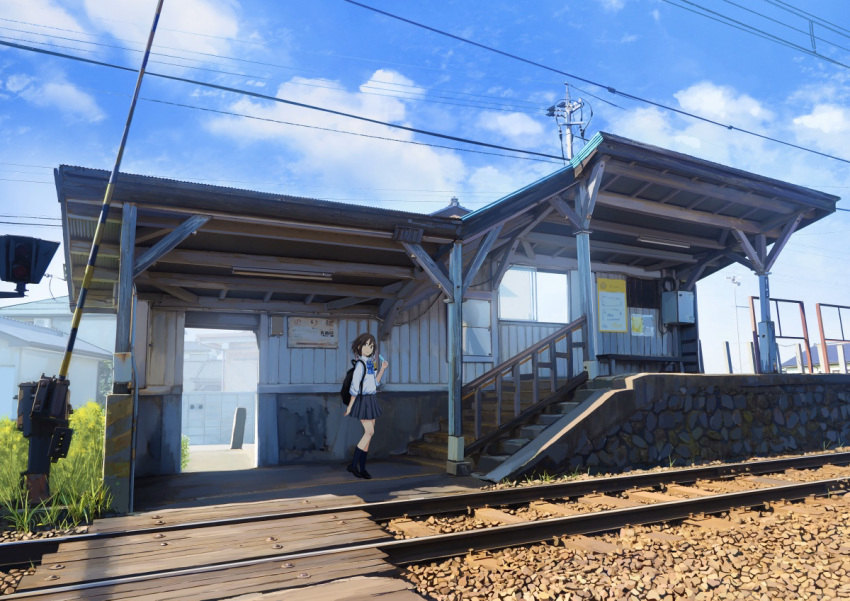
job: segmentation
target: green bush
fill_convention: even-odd
[[[181,435],[181,471],[185,471],[189,464],[190,440],[189,436],[185,435]]]
[[[0,419],[0,516],[17,530],[34,530],[41,527],[65,528],[83,523],[88,523],[107,512],[111,506],[112,498],[103,484],[102,476],[105,415],[103,408],[95,402],[90,402],[74,410],[69,424],[74,431],[68,457],[51,466],[50,485],[52,496],[47,502],[32,504],[22,489],[20,473],[26,469],[28,448],[28,443],[13,421],[7,418]]]

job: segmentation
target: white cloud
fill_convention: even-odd
[[[774,118],[774,114],[763,107],[761,103],[746,94],[737,94],[732,88],[725,86],[719,86],[710,82],[702,82],[674,94],[683,109],[712,119],[724,122],[732,122],[742,127],[748,127],[770,121]]]
[[[363,187],[436,190],[459,189],[466,174],[464,163],[455,153],[428,147],[399,143],[236,117],[222,117],[209,120],[205,126],[212,132],[229,138],[239,144],[274,143],[292,150],[298,158],[284,165],[291,175],[309,179],[327,186],[343,188]],[[358,115],[381,121],[404,124],[407,114],[405,103],[401,99],[346,91],[333,81],[296,78],[278,87],[277,97]],[[232,111],[269,119],[402,140],[414,140],[414,134],[380,125],[289,105],[241,99],[227,108]],[[378,70],[364,86],[377,81],[412,85],[412,81],[392,71]],[[389,192],[383,196],[398,198],[398,193]],[[407,210],[421,210],[422,207],[407,206]],[[379,199],[381,192],[375,192],[375,200]],[[313,84],[318,87],[297,84]]]
[[[538,146],[544,139],[544,128],[540,123],[524,113],[504,113],[488,111],[480,115],[477,122],[477,126],[487,131],[496,133],[513,144],[521,144],[527,148]]]
[[[817,130],[821,133],[828,134],[844,133],[850,130],[850,113],[846,108],[839,106],[829,104],[815,106],[811,113],[793,119],[793,124],[810,129]]]
[[[653,9],[650,13],[656,23],[660,21],[661,17],[660,12],[658,9]]]
[[[619,42],[624,44],[627,43],[631,43],[636,41],[640,38],[637,35],[633,34],[624,34],[619,41]]]
[[[240,4],[235,0],[180,0],[176,2],[165,2],[156,35],[155,45],[220,55],[228,53],[230,45],[226,38],[236,38],[239,33],[239,20]],[[153,20],[155,3],[145,0],[84,0],[85,8],[90,19],[95,26],[117,38],[133,40],[139,44],[145,44]]]
[[[84,27],[61,6],[52,0],[0,0],[0,14],[6,19],[36,24],[48,27],[56,27],[78,31],[84,31]],[[31,39],[39,39],[43,37],[35,33],[26,36]]]
[[[624,8],[626,0],[597,0],[602,6],[606,11],[617,12]]]
[[[55,109],[74,120],[80,120],[88,122],[96,122],[104,119],[104,114],[94,98],[71,84],[63,81],[56,81],[40,83],[37,79],[21,74],[16,74],[8,77],[5,86],[7,90],[17,94],[26,101],[38,107]]]

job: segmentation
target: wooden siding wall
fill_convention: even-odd
[[[652,336],[633,336],[630,331],[623,333],[599,332],[597,354],[603,354],[609,353],[616,354],[625,354],[659,356],[673,354],[673,340],[671,330],[662,333],[661,317],[659,309],[633,308],[628,306],[629,300],[627,297],[628,316],[630,321],[632,314],[650,314],[654,316],[655,328]],[[615,273],[599,272],[595,274],[597,278],[618,279],[626,280],[626,276]]]
[[[154,310],[149,313],[149,330],[148,339],[150,343],[147,356],[147,386],[182,386],[183,376],[182,372],[185,323],[185,313],[181,311],[168,311]]]

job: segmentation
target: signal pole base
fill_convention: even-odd
[[[24,489],[31,504],[35,504],[47,501],[50,496],[48,474],[34,473],[23,472]]]

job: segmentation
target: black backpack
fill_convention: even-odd
[[[363,363],[364,367],[363,374],[360,384],[360,393],[358,397],[362,394],[363,381],[365,380],[366,370],[366,364],[359,360],[351,360],[352,368],[348,369],[344,378],[340,392],[341,399],[344,405],[349,405],[351,400],[351,395],[350,391],[357,361],[358,362]]]

